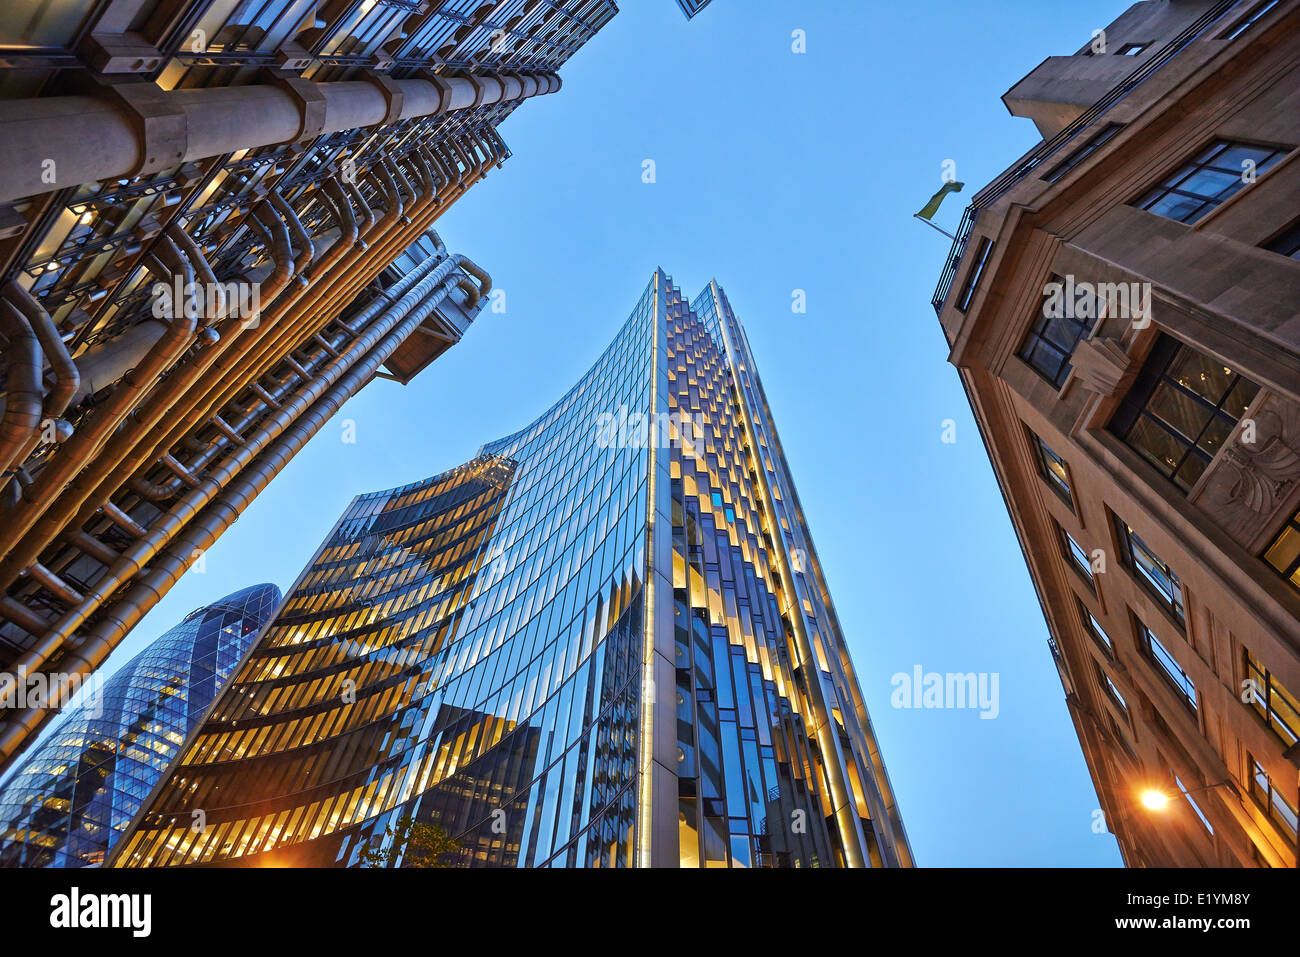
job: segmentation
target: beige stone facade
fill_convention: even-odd
[[[936,297],[936,309],[983,435],[1044,609],[1066,697],[1107,821],[1129,866],[1295,866],[1300,676],[1300,277],[1300,2],[1139,2],[1072,56],[1051,56],[1003,97],[1013,114],[1034,120],[1045,140],[974,197]],[[1161,811],[1143,806],[1153,790],[1170,799]]]

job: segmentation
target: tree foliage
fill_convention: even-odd
[[[382,839],[370,838],[361,852],[360,863],[362,867],[392,868],[397,866],[425,868],[439,868],[452,866],[446,862],[460,847],[439,825],[416,821],[409,815],[403,815],[392,825],[386,826]]]

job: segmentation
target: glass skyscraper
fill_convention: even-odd
[[[910,850],[841,633],[743,331],[716,282],[689,304],[663,271],[656,271],[632,314],[589,372],[552,408],[523,430],[485,446],[471,462],[430,479],[353,500],[114,856],[117,866],[212,864],[351,866],[374,860],[377,847],[396,863],[410,863],[399,823],[406,817],[440,828],[453,843],[438,858],[448,866],[752,867],[909,866]],[[200,808],[206,826],[190,826]]]
[[[276,585],[264,584],[246,588],[192,612],[114,674],[99,690],[89,684],[82,702],[64,716],[0,792],[0,866],[75,867],[99,864],[137,812],[190,731],[277,607],[282,596]]]

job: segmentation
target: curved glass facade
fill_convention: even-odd
[[[191,613],[115,673],[99,690],[89,685],[84,701],[60,719],[45,742],[19,768],[0,793],[0,866],[43,867],[77,867],[100,864],[137,812],[190,731],[278,605],[282,594],[275,585],[263,584],[243,589]]]
[[[432,479],[354,499],[115,857],[117,866],[215,864],[355,866],[385,847],[401,862],[389,832],[405,816],[439,826],[455,843],[440,859],[447,866],[824,866],[910,863],[906,842],[739,325],[716,284],[690,305],[658,270],[632,314],[595,364],[559,402],[524,430],[485,446],[466,464]],[[199,808],[207,826],[189,826]]]

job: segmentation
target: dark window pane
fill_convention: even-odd
[[[1232,433],[1260,387],[1214,359],[1162,334],[1107,428],[1186,491],[1190,490],[1216,454],[1230,441]]]
[[[1129,444],[1136,450],[1167,474],[1176,469],[1181,461],[1185,450],[1184,445],[1154,419],[1144,416],[1136,424],[1128,437]]]
[[[1205,452],[1211,459],[1228,439],[1235,425],[1235,421],[1224,416],[1216,414],[1205,427],[1197,443],[1198,447]]]
[[[1187,456],[1182,465],[1174,475],[1174,481],[1182,488],[1185,493],[1190,491],[1205,469],[1208,463],[1197,455],[1193,454]]]
[[[1138,207],[1180,222],[1192,224],[1248,184],[1243,175],[1252,169],[1256,177],[1277,163],[1286,154],[1284,149],[1220,140],[1210,145],[1135,202]]]
[[[1211,358],[1191,349],[1185,349],[1180,351],[1177,357],[1171,366],[1171,378],[1212,403],[1217,404],[1234,381],[1235,375],[1231,370]]]
[[[1225,194],[1240,184],[1240,176],[1207,168],[1201,168],[1192,171],[1180,180],[1172,184],[1179,192],[1206,198],[1215,198]]]
[[[1214,407],[1202,404],[1184,391],[1172,385],[1166,381],[1158,387],[1148,407],[1149,412],[1159,418],[1164,425],[1190,442],[1194,442],[1207,422]]]

